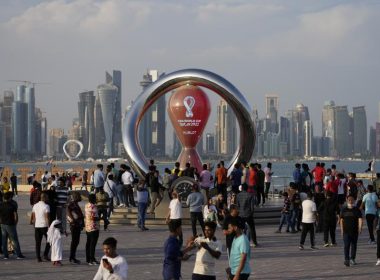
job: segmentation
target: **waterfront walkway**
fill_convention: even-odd
[[[254,272],[250,279],[376,279],[380,272],[380,267],[375,267],[376,257],[376,245],[367,245],[368,237],[368,232],[365,227],[359,241],[357,258],[358,266],[346,268],[343,264],[343,243],[338,229],[337,236],[338,247],[330,248],[322,248],[322,234],[316,234],[316,244],[320,249],[316,251],[308,250],[309,240],[306,240],[304,252],[298,250],[299,234],[275,234],[276,226],[270,225],[257,225],[258,242],[262,245],[257,248],[252,248],[251,266]],[[27,259],[23,260],[17,260],[11,256],[9,260],[0,259],[0,279],[87,279],[92,279],[98,267],[85,265],[71,265],[68,261],[70,240],[70,236],[64,239],[64,258],[62,267],[53,267],[50,262],[37,263],[34,250],[34,229],[29,223],[27,213],[30,209],[28,195],[23,194],[18,197],[20,222],[18,226],[19,237],[22,250]],[[161,280],[163,253],[163,244],[168,235],[167,226],[152,226],[149,231],[141,232],[134,226],[111,226],[109,233],[101,231],[96,254],[98,260],[102,256],[101,244],[106,237],[113,236],[118,240],[118,252],[127,258],[129,268],[129,280]],[[217,279],[226,279],[224,270],[228,263],[225,251],[217,262]],[[183,280],[191,279],[191,274],[194,264],[194,256],[189,261],[183,262],[182,269]],[[82,232],[77,258],[84,263],[86,235]],[[184,230],[185,240],[191,233],[191,228],[185,225]],[[221,238],[221,230],[217,229],[217,237]]]

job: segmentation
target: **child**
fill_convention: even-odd
[[[203,217],[205,222],[213,222],[217,223],[218,220],[217,215],[217,209],[212,198],[210,198],[207,205],[204,206],[203,215]]]
[[[289,232],[290,224],[290,207],[291,203],[287,192],[285,192],[283,193],[284,199],[284,205],[282,210],[281,211],[281,215],[280,224],[278,230],[277,229],[276,233],[281,233],[282,226],[286,223],[285,222],[287,223],[287,228],[286,232]]]
[[[51,224],[48,230],[47,235],[47,241],[50,243],[51,247],[51,261],[53,262],[53,266],[62,266],[62,253],[63,249],[62,238],[63,229],[62,228],[62,224],[60,220],[54,220]]]

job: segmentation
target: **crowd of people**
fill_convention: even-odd
[[[188,260],[196,249],[195,263],[191,279],[215,279],[215,262],[222,254],[222,242],[216,238],[215,233],[219,227],[225,237],[229,266],[226,270],[229,279],[248,279],[251,272],[249,261],[252,247],[258,247],[254,215],[255,207],[264,207],[268,198],[273,172],[271,163],[267,163],[265,169],[258,163],[249,163],[243,162],[236,164],[229,176],[223,160],[218,163],[214,173],[205,163],[200,172],[189,164],[181,171],[178,161],[172,169],[166,168],[162,177],[152,159],[146,177],[137,179],[130,167],[122,163],[118,171],[113,164],[105,166],[98,164],[96,170],[90,175],[86,170],[81,178],[81,189],[90,191],[83,211],[79,203],[82,198],[79,192],[72,191],[73,179],[70,174],[50,174],[46,171],[40,179],[34,179],[30,193],[31,216],[30,224],[34,225],[36,258],[38,262],[51,261],[54,266],[62,266],[62,238],[71,236],[69,261],[73,264],[81,264],[76,255],[82,231],[86,232],[86,264],[100,266],[94,279],[106,279],[112,274],[119,279],[126,279],[128,267],[126,259],[116,254],[116,240],[110,237],[103,242],[104,255],[100,261],[94,256],[99,237],[101,219],[104,230],[108,230],[109,220],[115,207],[138,207],[137,227],[142,231],[149,230],[145,225],[146,214],[154,214],[164,196],[168,196],[170,201],[166,218],[170,234],[164,245],[163,279],[181,279],[181,261]],[[339,172],[334,164],[328,169],[323,163],[317,163],[311,171],[308,165],[296,163],[293,175],[293,179],[286,191],[282,193],[284,200],[279,227],[275,233],[280,233],[286,224],[286,232],[293,233],[301,232],[299,249],[304,250],[306,236],[310,235],[311,250],[317,250],[314,233],[323,232],[324,247],[337,246],[336,235],[336,224],[340,225],[344,244],[345,266],[355,265],[357,241],[363,225],[363,216],[365,216],[370,237],[369,244],[377,244],[377,260],[376,265],[380,265],[380,230],[377,222],[380,216],[380,174],[367,186],[352,173]],[[17,203],[13,198],[17,190],[17,176],[15,187],[3,176],[2,191],[3,201],[0,205],[1,239],[1,252],[6,260],[10,257],[8,252],[14,252],[18,259],[23,259],[17,232]],[[173,183],[183,175],[194,179],[191,191],[184,202]],[[182,203],[189,207],[192,235],[185,243],[182,228]],[[45,236],[46,244],[41,256],[41,245]],[[201,229],[201,234],[197,230],[197,222]],[[375,239],[375,227],[378,231]]]

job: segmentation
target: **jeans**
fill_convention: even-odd
[[[368,229],[371,241],[375,241],[374,232],[374,221],[376,217],[375,215],[371,214],[366,214],[366,218],[367,224]]]
[[[16,195],[18,195],[17,184],[13,185],[14,184],[11,184],[12,192]]]
[[[190,279],[195,280],[216,280],[216,276],[204,275],[197,274],[193,273],[192,276],[192,278]]]
[[[255,227],[254,218],[255,217],[252,216],[248,217],[242,217],[243,221],[248,224],[251,235],[251,237],[253,244],[257,245],[257,240]]]
[[[95,230],[97,231],[86,232],[87,237],[86,246],[86,261],[87,263],[96,261],[95,256],[95,250],[96,246],[99,236],[99,230]]]
[[[183,234],[182,229],[181,227],[181,232],[179,234],[178,239],[180,247],[182,247],[183,243]],[[169,220],[173,223],[175,223],[181,226],[182,224],[182,219],[171,219]]]
[[[74,227],[70,227],[71,232],[72,236],[71,244],[70,249],[70,260],[72,259],[76,259],[76,251],[80,241],[81,228],[73,226]]]
[[[114,203],[115,197],[111,197],[109,202],[106,204],[108,205],[107,210],[107,215],[108,221],[114,209]]]
[[[302,229],[300,245],[304,245],[306,237],[308,232],[310,232],[310,238],[311,246],[313,246],[315,245],[314,234],[315,236],[314,229],[314,223],[302,223]]]
[[[17,232],[16,225],[9,225],[1,224],[2,240],[2,245],[4,257],[8,257],[8,256],[7,235],[10,240],[11,240],[14,246],[14,249],[17,255],[18,256],[22,256],[19,243],[18,238]]]
[[[159,193],[160,192],[151,192],[151,202],[150,207],[148,212],[150,213],[154,213],[156,207],[160,202],[162,198],[161,197]]]
[[[280,223],[279,227],[279,231],[281,231],[282,227],[286,222],[287,225],[287,231],[289,231],[290,225],[290,219],[291,217],[289,212],[287,213],[281,213]]]
[[[198,235],[197,234],[196,223],[198,219],[198,221],[202,229],[202,230],[204,234],[204,227],[205,229],[204,222],[202,212],[190,212],[191,218],[191,223],[193,235],[194,237]]]
[[[331,219],[333,220],[325,220],[324,223],[323,228],[324,226],[324,240],[325,244],[328,243],[328,237],[330,233],[331,243],[334,244],[336,243],[336,237],[335,239],[336,233],[336,219]]]
[[[290,216],[291,214],[290,220],[290,224],[292,231],[295,231],[296,227],[296,225],[299,215],[299,208],[295,208],[292,210],[291,211]]]
[[[139,202],[138,205],[138,215],[137,224],[139,228],[141,228],[145,227],[145,220],[147,205],[147,203]]]
[[[124,190],[124,186],[122,184],[118,184],[120,185],[117,185],[116,190],[117,197],[116,201],[118,205],[123,204],[125,205],[126,204],[125,199]]]
[[[131,206],[130,205],[135,207],[136,205],[134,200],[133,191],[133,186],[131,185],[124,185],[125,197],[125,202],[127,206]]]
[[[107,208],[100,207],[98,208],[98,212],[99,220],[101,220],[102,219],[104,223],[104,229],[106,230],[108,226],[109,223],[108,218]]]
[[[351,259],[355,260],[356,256],[356,253],[358,236],[357,234],[353,235],[352,235],[345,233],[343,234],[344,246],[344,250],[345,260],[347,261]],[[350,255],[350,248],[351,250],[351,258]]]
[[[40,259],[41,257],[40,253],[42,240],[44,236],[46,240],[47,238],[47,234],[48,228],[46,227],[42,228],[35,228],[35,233],[36,251],[36,255],[37,259]],[[46,243],[44,253],[44,257],[48,257],[49,252],[50,248],[50,244],[46,241]]]
[[[380,230],[377,230],[377,258],[380,259]]]
[[[250,274],[240,274],[239,280],[248,280]],[[231,279],[233,279],[235,275],[234,276],[233,274]]]

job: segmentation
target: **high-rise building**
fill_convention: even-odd
[[[122,142],[122,135],[121,130],[122,122],[121,124],[122,117],[121,112],[122,112],[121,108],[122,86],[122,82],[121,71],[115,70],[113,70],[112,77],[107,71],[106,74],[106,84],[111,84],[117,87],[118,90],[116,95],[115,114],[115,123],[113,129],[113,140],[115,144],[116,147],[118,145],[117,144]]]
[[[0,103],[0,160],[2,161],[6,159],[6,139],[5,124],[2,119],[3,111],[3,105],[4,104]]]
[[[313,154],[313,126],[311,121],[310,120],[306,120],[304,123],[304,136],[305,142],[304,140],[305,146],[305,151],[304,155],[308,157],[312,156]]]
[[[25,94],[26,86],[22,85],[17,87],[16,93],[16,97],[12,105],[12,129],[13,127],[12,153],[17,157],[21,157],[27,153],[28,149],[28,141],[24,141],[28,138],[28,105],[26,102]]]
[[[215,149],[215,134],[213,133],[207,133],[206,136],[206,153],[207,155],[214,154],[216,152]]]
[[[270,119],[270,127],[268,127],[268,131],[274,133],[278,133],[279,128],[278,121],[279,103],[278,98],[279,100],[279,95],[265,95],[266,105],[266,119]]]
[[[326,101],[324,105],[322,112],[322,137],[325,137],[329,139],[330,143],[330,150],[328,155],[331,155],[333,151],[333,147],[335,147],[334,140],[335,139],[334,135],[335,131],[334,114],[334,110],[335,102],[333,101]]]
[[[93,91],[87,91],[85,92],[79,93],[78,111],[80,131],[79,140],[83,143],[84,147],[84,156],[94,156],[95,152],[95,97]]]
[[[104,84],[97,87],[97,91],[101,108],[104,130],[105,137],[104,154],[106,156],[114,156],[115,154],[114,130],[115,120],[115,115],[117,94],[118,88],[111,84]]]
[[[225,100],[221,99],[217,107],[217,120],[216,133],[217,153],[224,155],[231,155],[234,153],[237,146],[237,132],[236,117],[231,107]]]
[[[333,152],[333,156],[344,157],[350,156],[352,153],[352,135],[350,135],[350,117],[348,111],[347,106],[334,106],[334,129]]]
[[[376,128],[372,126],[371,125],[369,132],[369,154],[371,157],[375,157],[376,155]]]
[[[5,152],[8,157],[11,154],[12,148],[12,142],[13,138],[12,131],[12,105],[14,101],[14,95],[12,91],[9,90],[4,92],[3,105],[2,114],[2,118],[5,128],[4,126],[5,147],[6,151]]]
[[[97,94],[95,101],[95,151],[95,155],[100,156],[102,156],[104,152],[105,136],[104,125],[103,121],[102,112],[99,95]]]
[[[305,142],[304,123],[310,119],[308,107],[301,104],[297,104],[295,109],[289,110],[287,116],[289,120],[290,128],[290,141],[289,139],[290,147],[290,155],[297,156],[305,156]]]
[[[380,122],[377,122],[376,125],[376,152],[375,156],[377,157],[380,157]]]
[[[35,141],[36,135],[35,108],[35,96],[34,87],[26,87],[25,90],[25,101],[27,105],[27,151],[32,157],[35,153]]]
[[[64,135],[64,130],[60,128],[54,128],[49,130],[49,156],[53,156],[57,157],[62,156],[63,152],[63,145],[64,143],[62,139],[63,139]]]
[[[164,95],[159,98],[146,112],[142,118],[139,127],[139,140],[141,148],[143,152],[146,157],[165,157],[166,141],[166,100]],[[143,89],[143,90],[152,83],[156,81],[160,77],[158,70],[148,70],[146,74],[143,75],[143,79],[140,83]]]
[[[363,155],[366,153],[367,149],[367,122],[366,111],[364,106],[360,106],[358,107],[353,107],[353,149],[355,154],[358,154]]]

